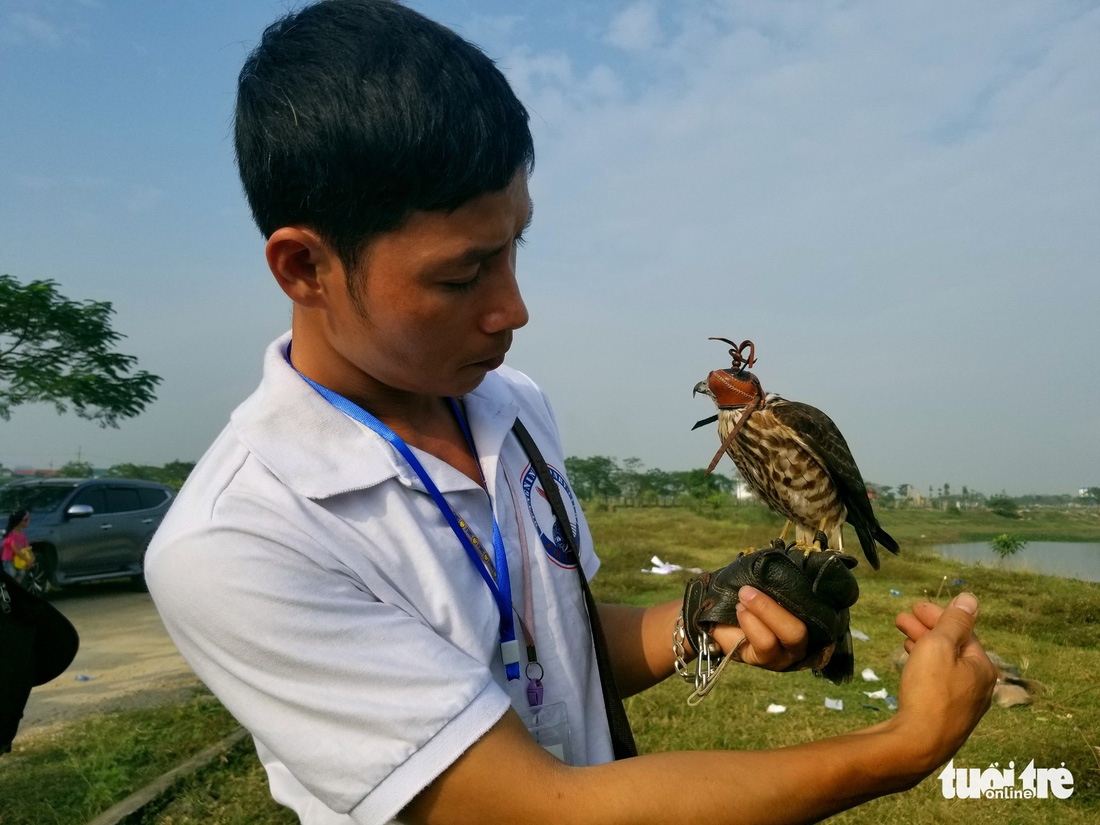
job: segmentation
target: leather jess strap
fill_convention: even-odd
[[[589,618],[604,703],[616,760],[637,756],[637,750],[625,709],[615,683],[606,640],[592,594],[580,562],[580,554],[558,486],[534,441],[518,417],[513,427],[513,431],[531,462],[570,551],[575,560]]]

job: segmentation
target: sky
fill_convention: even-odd
[[[666,471],[706,466],[718,445],[717,431],[690,429],[714,407],[691,390],[710,370],[729,366],[728,347],[707,338],[753,339],[763,388],[825,410],[843,432],[866,479],[882,484],[1052,495],[1100,485],[1100,276],[1100,3],[1045,0],[901,3],[757,0],[596,0],[550,3],[527,0],[411,0],[407,4],[454,29],[494,58],[530,112],[537,159],[529,190],[538,209],[518,266],[531,321],[517,335],[507,363],[533,376],[553,401],[567,455],[631,457]],[[198,459],[259,380],[263,347],[289,327],[290,305],[269,274],[234,168],[230,127],[237,72],[264,27],[295,5],[265,0],[0,0],[0,270],[23,281],[52,278],[68,298],[111,301],[121,349],[164,380],[147,412],[110,430],[41,405],[19,407],[0,427],[0,463],[10,467],[57,467],[78,457],[98,467]]]

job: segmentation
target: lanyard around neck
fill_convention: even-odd
[[[286,361],[314,390],[339,411],[367,427],[390,443],[401,455],[418,476],[490,590],[500,613],[500,649],[508,680],[519,679],[519,645],[516,637],[512,611],[511,589],[505,548],[490,498],[490,510],[492,517],[495,564],[491,569],[483,561],[483,552],[463,527],[462,523],[422,465],[405,442],[383,422],[348,399],[319,384],[297,371],[290,360],[289,346]],[[460,414],[459,420],[465,436],[472,446],[472,439]]]

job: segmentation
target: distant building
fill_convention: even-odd
[[[752,502],[757,500],[755,495],[752,491],[747,483],[738,476],[734,476],[733,481],[735,486],[734,491],[735,498],[740,502]]]
[[[53,469],[33,469],[21,468],[13,470],[13,476],[17,479],[43,477],[53,477],[58,475],[58,471]]]

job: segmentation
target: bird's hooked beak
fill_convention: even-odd
[[[693,398],[695,394],[703,394],[709,396],[712,400],[716,400],[714,394],[710,389],[706,380],[698,382],[693,389]],[[717,422],[718,415],[715,415],[701,420],[693,424],[692,431],[700,427]]]

